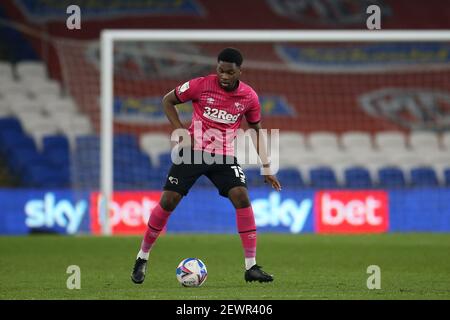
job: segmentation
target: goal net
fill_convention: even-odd
[[[241,80],[251,85],[259,95],[262,111],[262,127],[269,129],[279,129],[278,151],[270,157],[279,162],[280,181],[289,188],[383,188],[379,169],[395,167],[405,173],[404,187],[411,184],[411,169],[427,165],[435,170],[439,185],[445,183],[446,144],[445,133],[450,129],[450,38],[447,32],[379,32],[325,31],[321,32],[257,31],[117,31],[111,30],[103,33],[101,41],[58,43],[57,48],[67,89],[83,111],[88,114],[96,134],[72,137],[75,152],[72,168],[74,188],[98,189],[103,196],[98,203],[103,210],[108,207],[113,191],[160,190],[163,185],[170,165],[171,129],[162,109],[161,98],[177,86],[193,78],[215,73],[218,53],[225,47],[237,47],[244,56]],[[257,163],[244,161],[248,185],[262,186],[262,179],[257,177]],[[187,125],[191,121],[192,104],[185,103],[177,106],[180,117]],[[194,188],[211,189],[212,183],[201,178]],[[238,143],[237,150],[252,153],[251,146],[246,149]],[[109,223],[106,217],[104,232],[108,233]],[[219,226],[221,217],[215,217]]]

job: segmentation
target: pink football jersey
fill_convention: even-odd
[[[213,74],[206,76],[193,79],[179,86],[175,90],[175,94],[180,102],[192,101],[193,107],[192,123],[189,128],[189,134],[194,135],[195,141],[194,150],[203,150],[207,152],[214,152],[219,154],[234,155],[233,139],[240,126],[243,115],[249,123],[258,123],[261,118],[261,110],[257,94],[250,86],[241,81],[236,89],[232,91],[227,91],[220,87],[217,75]],[[199,136],[201,126],[201,139]],[[194,130],[199,131],[194,134]]]

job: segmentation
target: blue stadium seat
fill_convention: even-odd
[[[51,188],[55,187],[60,188],[67,187],[69,183],[68,174],[67,172],[54,170],[54,168],[43,163],[38,164],[32,164],[27,167],[25,172],[23,175],[23,181],[26,186],[31,187],[44,187]]]
[[[70,155],[69,142],[65,136],[57,135],[53,135],[44,137],[43,142],[43,156],[53,165],[59,168],[64,168],[68,169],[70,165]]]
[[[439,185],[439,184],[436,173],[431,167],[418,167],[411,170],[411,185],[415,187],[434,187]]]
[[[370,188],[372,187],[372,183],[369,171],[365,168],[361,167],[349,167],[351,168],[347,168],[344,172],[345,180],[346,187],[351,188]]]
[[[135,135],[131,134],[115,134],[113,140],[115,150],[117,148],[126,148],[139,149],[139,147],[137,139]]]
[[[65,136],[61,135],[48,135],[50,136],[45,136],[43,139],[43,150],[58,149],[64,149],[69,150],[69,144],[68,140]]]
[[[310,175],[311,187],[318,188],[334,188],[338,187],[338,185],[336,177],[334,172],[331,168],[327,167],[319,167],[310,170]]]
[[[99,166],[100,162],[100,154],[99,150],[93,150],[95,149],[89,150],[81,149],[74,152],[73,157],[73,161],[76,166],[92,166],[94,165]]]
[[[0,133],[3,132],[10,131],[23,132],[22,127],[18,119],[14,117],[1,117],[0,120]]]
[[[260,186],[264,185],[264,180],[263,176],[262,176],[259,168],[250,168],[252,169],[248,169],[244,170],[245,175],[246,177],[246,181],[248,186]]]
[[[19,148],[27,148],[31,149],[36,150],[36,146],[34,140],[30,137],[25,135],[21,132],[15,131],[5,131],[0,136],[0,153],[7,155],[14,149]]]
[[[450,186],[450,168],[448,168],[444,170],[444,172],[445,182],[446,186]]]
[[[99,135],[83,135],[81,136],[77,136],[76,139],[76,147],[77,151],[88,150],[97,150],[98,153],[100,149],[100,140],[98,136]]]
[[[159,155],[159,166],[160,170],[165,170],[167,171],[172,165],[171,153],[169,152],[167,153],[163,153]]]
[[[69,168],[70,164],[70,155],[68,150],[66,149],[48,149],[43,151],[43,156],[47,159],[49,163],[56,167],[62,167]]]
[[[13,174],[20,175],[25,169],[25,168],[31,164],[43,164],[47,165],[47,163],[41,154],[36,151],[35,149],[27,147],[18,147],[13,149],[12,149],[8,156],[7,162],[10,169]]]
[[[276,175],[282,186],[293,187],[304,187],[304,182],[302,177],[300,173],[297,169],[287,168],[285,169],[280,169],[277,173]]]
[[[406,185],[405,177],[403,172],[400,168],[394,167],[383,167],[385,168],[381,168],[378,172],[379,180],[379,186],[385,188],[394,188],[405,187]]]

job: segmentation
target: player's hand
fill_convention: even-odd
[[[281,185],[276,176],[272,175],[265,175],[264,178],[264,182],[267,183],[271,184],[271,185],[275,190],[280,191],[281,191]]]

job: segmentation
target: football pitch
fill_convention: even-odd
[[[257,262],[276,278],[273,283],[246,283],[243,278],[243,253],[238,235],[162,235],[152,252],[146,279],[142,286],[131,283],[130,276],[141,237],[50,236],[46,235],[35,235],[24,237],[0,237],[0,299],[165,299],[169,300],[204,299],[234,300],[329,299],[450,299],[450,234],[394,234],[345,236],[329,235],[299,235],[259,234]],[[179,262],[186,257],[197,257],[205,261],[208,271],[208,278],[201,288],[184,288],[176,281],[175,270]],[[65,272],[71,264],[80,267],[80,289],[68,290],[67,285],[68,278],[73,274]],[[373,274],[366,271],[370,265],[379,265],[381,289],[367,289],[367,281]]]

